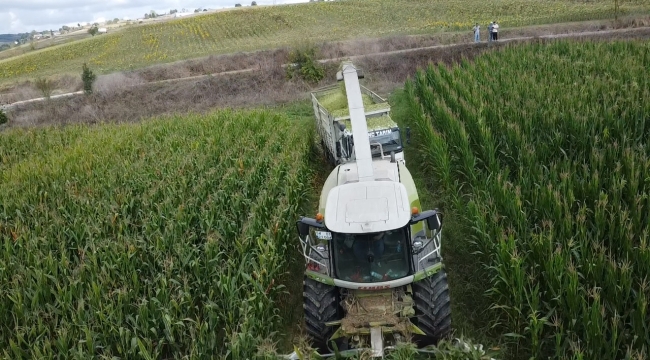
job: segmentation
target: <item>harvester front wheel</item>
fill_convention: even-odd
[[[340,320],[343,314],[343,310],[340,304],[340,298],[338,288],[314,280],[305,276],[304,280],[303,301],[305,320],[305,326],[307,333],[311,339],[315,350],[322,352],[329,352],[327,341],[336,330],[336,326],[328,326],[324,324],[327,322]]]
[[[445,270],[442,267],[437,273],[420,281],[416,282],[412,284],[413,293],[416,307],[416,318],[415,323],[421,330],[427,334],[423,339],[421,336],[418,342],[424,345],[437,344],[439,340],[447,336],[451,330],[451,313],[449,289]],[[437,258],[436,262],[441,262],[440,258]]]

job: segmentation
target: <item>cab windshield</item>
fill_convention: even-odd
[[[369,131],[369,139],[371,148],[372,156],[377,157],[381,155],[380,148],[376,143],[382,144],[381,145],[384,155],[389,155],[392,150],[396,153],[402,150],[402,145],[400,133],[399,128],[395,128],[393,129],[388,129],[372,131]]]
[[[384,232],[367,234],[349,234],[333,233],[333,248],[335,252],[334,261],[337,278],[347,281],[365,283],[388,281],[408,276],[409,271],[409,259],[406,244],[406,238],[407,234],[404,228]]]

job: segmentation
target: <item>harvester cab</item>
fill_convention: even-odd
[[[414,182],[404,162],[395,160],[394,156],[388,159],[373,159],[356,69],[352,63],[344,62],[338,78],[344,80],[354,140],[355,161],[337,165],[326,180],[321,193],[318,213],[315,218],[302,217],[296,224],[306,263],[303,293],[305,317],[305,329],[315,348],[321,354],[334,352],[335,347],[345,355],[368,350],[373,357],[381,357],[400,340],[414,340],[419,344],[433,344],[448,334],[451,328],[450,301],[446,275],[440,258],[442,217],[437,210],[422,211]]]

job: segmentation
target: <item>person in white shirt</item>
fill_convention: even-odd
[[[478,23],[476,23],[474,29],[473,27],[475,42],[480,42],[480,27]]]
[[[494,20],[493,31],[493,40],[498,40],[498,30],[499,26],[497,22],[495,21]]]

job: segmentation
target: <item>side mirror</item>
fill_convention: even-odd
[[[310,226],[307,224],[301,221],[298,221],[297,224],[297,229],[299,236],[301,239],[305,239],[309,234]]]
[[[312,218],[302,217],[296,223],[298,233],[301,239],[305,239],[309,234],[310,228],[313,227],[321,229],[325,229],[324,223],[318,221]]]
[[[427,218],[427,225],[430,230],[434,230],[439,231],[442,225],[440,216],[437,212],[434,216]]]
[[[413,225],[422,221],[425,220],[427,221],[427,225],[430,230],[439,230],[442,226],[442,221],[441,214],[434,210],[427,210],[417,215],[412,217],[409,224]]]

